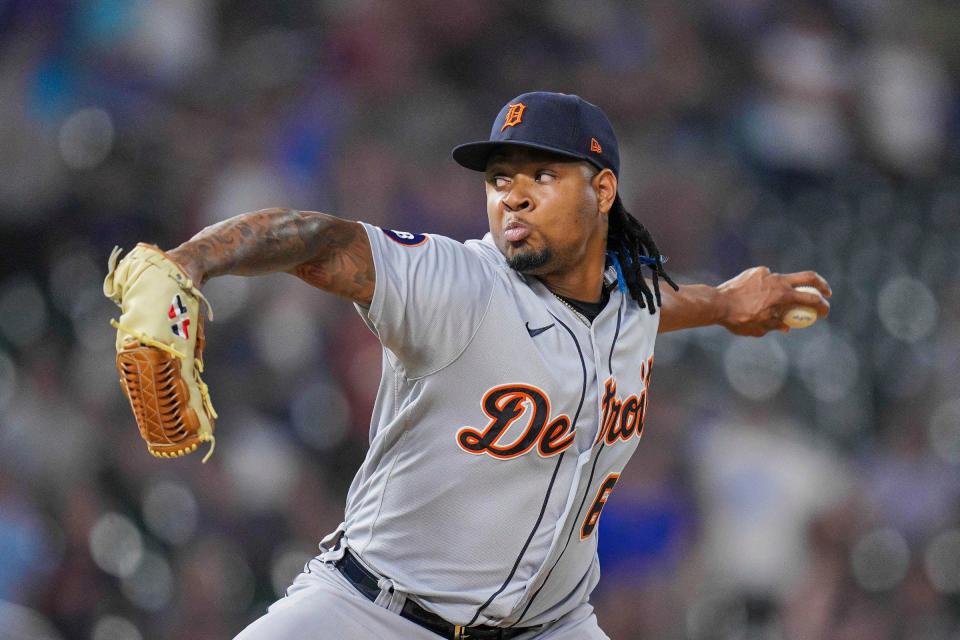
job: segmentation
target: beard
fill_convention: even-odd
[[[552,253],[549,248],[544,248],[538,251],[531,250],[515,254],[506,258],[508,263],[511,268],[520,273],[532,273],[539,269],[552,260]]]

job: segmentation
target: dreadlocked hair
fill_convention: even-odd
[[[662,257],[656,244],[648,230],[626,210],[618,193],[609,212],[607,246],[608,251],[614,252],[619,262],[627,289],[641,308],[648,308],[650,313],[654,314],[657,308],[662,306],[659,282],[661,278],[675,290],[680,289],[664,270]],[[644,266],[648,266],[652,273],[652,290],[641,273]],[[650,264],[651,259],[655,264]]]

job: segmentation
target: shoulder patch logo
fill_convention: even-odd
[[[417,234],[404,231],[400,231],[385,229],[381,229],[387,237],[396,242],[405,246],[412,247],[418,246],[425,243],[430,238],[425,234]]]
[[[595,153],[602,153],[602,148],[596,138],[591,138],[590,150]]]
[[[516,126],[522,122],[523,114],[526,108],[526,106],[523,102],[514,104],[512,103],[508,105],[508,111],[506,115],[504,123],[501,129],[502,133],[506,128]]]

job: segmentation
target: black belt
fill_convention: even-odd
[[[465,627],[461,625],[455,625],[428,611],[410,599],[407,599],[400,613],[401,616],[449,640],[508,640],[540,627],[524,627],[504,628],[484,626]],[[359,592],[371,601],[375,601],[381,592],[377,577],[366,569],[349,551],[345,550],[344,556],[335,563],[336,567]]]

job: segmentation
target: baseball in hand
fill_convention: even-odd
[[[807,327],[813,324],[818,318],[817,310],[811,307],[803,306],[797,306],[789,309],[784,316],[783,322],[792,328],[798,329]],[[795,287],[796,290],[819,295],[819,290],[812,286],[804,286]]]

